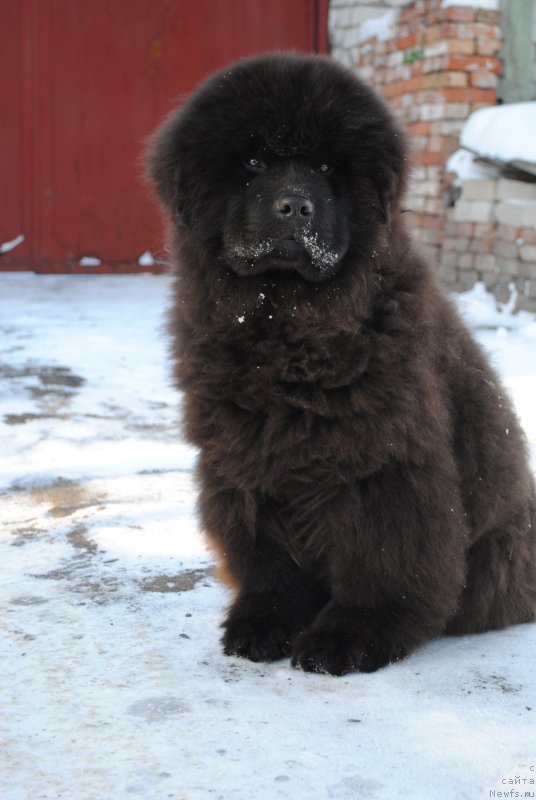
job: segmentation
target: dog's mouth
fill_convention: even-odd
[[[331,277],[336,271],[343,254],[335,251],[319,239],[318,234],[304,231],[297,237],[289,237],[282,239],[270,239],[250,245],[245,245],[240,242],[233,246],[227,259],[234,272],[241,277],[256,276],[270,270],[294,271],[307,281],[320,282]]]
[[[274,247],[269,256],[276,259],[280,259],[283,263],[288,262],[292,263],[303,259],[306,254],[302,243],[293,238],[288,238],[274,244]]]

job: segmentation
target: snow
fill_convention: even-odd
[[[501,163],[511,163],[523,169],[532,167],[531,171],[536,171],[536,101],[486,107],[472,113],[463,127],[460,142],[462,147],[482,157]]]
[[[0,244],[0,254],[4,254],[11,251],[25,240],[25,236],[21,234],[14,239],[10,241]]]
[[[293,671],[286,660],[265,666],[221,655],[219,626],[229,595],[210,574],[212,562],[194,518],[195,492],[191,472],[196,453],[181,441],[177,423],[177,396],[170,384],[164,323],[170,283],[168,276],[52,276],[0,273],[0,420],[0,513],[1,615],[0,708],[0,797],[4,800],[122,800],[127,797],[244,800],[304,799],[443,800],[497,796],[513,788],[535,789],[522,781],[536,778],[535,674],[536,625],[525,625],[498,632],[441,640],[425,646],[404,662],[374,673],[335,678]],[[532,314],[513,314],[478,286],[456,300],[509,387],[536,457],[536,320]]]
[[[448,159],[446,165],[447,172],[451,172],[456,174],[458,183],[468,180],[491,180],[499,178],[499,171],[495,166],[478,162],[474,154],[462,149],[458,149]]]
[[[82,266],[91,267],[96,266],[100,266],[102,262],[100,258],[92,256],[83,256],[79,261],[79,265]]]
[[[360,26],[359,37],[360,41],[375,37],[380,41],[386,41],[392,38],[394,28],[398,19],[399,13],[398,9],[390,9],[378,17],[364,20]]]
[[[152,266],[156,263],[153,255],[150,251],[146,251],[138,258],[138,264],[141,266]]]
[[[442,0],[441,7],[445,8],[455,6],[471,7],[489,10],[500,10],[500,0]]]

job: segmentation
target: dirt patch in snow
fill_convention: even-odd
[[[5,414],[4,422],[9,425],[20,425],[37,419],[55,416],[70,403],[76,393],[85,383],[84,378],[72,372],[69,368],[55,365],[33,364],[29,363],[21,367],[14,367],[0,362],[0,378],[12,381],[15,385],[17,384],[28,394],[39,403],[44,413]]]
[[[192,590],[202,581],[210,577],[211,569],[188,569],[179,573],[171,575],[161,575],[144,580],[141,585],[142,591],[162,593],[173,592],[179,593]]]

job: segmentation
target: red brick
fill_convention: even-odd
[[[491,89],[465,88],[445,88],[440,91],[447,102],[460,103],[468,102],[494,104],[496,101],[496,92]]]
[[[450,21],[459,22],[472,22],[476,20],[476,13],[474,9],[462,7],[448,7],[445,11],[445,18]]]
[[[467,86],[469,79],[467,73],[459,71],[457,72],[451,71],[447,72],[433,73],[423,76],[422,83],[423,88],[430,88],[453,87],[462,88]]]
[[[447,40],[448,50],[450,53],[464,55],[470,55],[477,52],[476,41],[475,39],[453,38]]]
[[[415,122],[407,126],[409,131],[410,135],[414,136],[427,135],[431,132],[431,123],[425,122]]]
[[[423,32],[423,39],[425,43],[430,43],[434,41],[452,38],[456,38],[457,32],[457,26],[452,23],[444,23],[428,26]]]
[[[386,98],[389,98],[411,93],[419,90],[422,78],[418,76],[408,80],[396,82],[383,87],[382,92]]]
[[[395,45],[398,50],[407,50],[413,48],[417,43],[417,38],[415,34],[411,34],[413,35],[399,37],[395,41]]]
[[[452,55],[441,58],[441,69],[469,71],[484,70],[499,74],[502,69],[501,61],[497,58],[488,58],[482,55],[468,56]]]
[[[442,152],[434,152],[422,151],[420,152],[416,152],[414,159],[416,163],[426,165],[433,165],[444,164],[446,159],[446,155]]]

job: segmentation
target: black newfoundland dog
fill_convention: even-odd
[[[187,438],[201,449],[198,465],[200,519],[237,594],[224,624],[224,653],[266,662],[290,655],[296,668],[340,675],[354,670],[371,671],[402,658],[424,642],[442,634],[483,631],[535,619],[536,602],[535,496],[523,436],[504,389],[437,283],[432,270],[412,244],[401,212],[407,173],[407,151],[404,134],[380,98],[350,72],[326,58],[279,53],[241,61],[210,77],[155,133],[149,156],[150,176],[171,221],[171,247],[177,265],[176,296],[171,323],[178,386],[185,392],[185,427]]]

